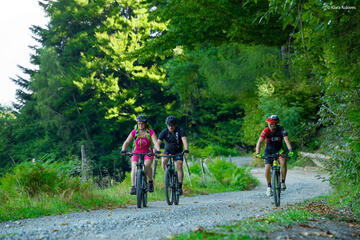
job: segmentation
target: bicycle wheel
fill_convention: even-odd
[[[276,207],[279,207],[280,205],[280,190],[281,192],[279,180],[280,178],[280,174],[278,170],[273,170],[272,173],[272,186],[274,201]]]
[[[173,184],[174,182],[173,186],[174,185],[173,189],[174,189],[172,193],[173,194],[174,204],[177,205],[179,204],[179,198],[180,196],[178,186],[178,176],[176,171],[173,176]]]
[[[167,168],[166,167],[165,174],[165,193],[166,201],[168,205],[172,205],[173,204],[172,193],[172,176],[171,171]]]
[[[143,195],[142,197],[143,203],[143,207],[147,207],[147,183],[148,185],[147,180],[145,173],[142,178],[142,191]]]
[[[140,208],[142,207],[143,189],[142,182],[143,182],[142,178],[143,178],[142,170],[138,169],[136,172],[136,187],[137,203],[137,207]]]
[[[157,160],[155,159],[154,161],[152,175],[153,173],[153,178],[155,181],[156,172],[157,164]]]

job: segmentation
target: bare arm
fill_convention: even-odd
[[[163,140],[157,139],[157,143],[159,147],[159,149],[160,149],[162,141]]]
[[[154,145],[155,151],[160,151],[160,147],[159,140],[158,140],[156,135],[154,132],[153,135],[151,137]]]
[[[187,137],[185,136],[181,138],[183,143],[184,147],[185,150],[189,150],[188,146]]]
[[[288,136],[286,136],[285,135],[284,140],[289,151],[292,151],[292,147],[290,142]]]
[[[125,151],[128,146],[134,138],[133,137],[131,133],[130,133],[123,145],[122,147],[122,151]]]
[[[261,150],[261,145],[264,140],[264,138],[263,137],[259,137],[256,147],[256,153],[259,154]]]

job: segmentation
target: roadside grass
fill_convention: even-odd
[[[205,230],[199,227],[195,231],[188,233],[172,236],[172,239],[177,239],[181,240],[194,239],[263,239],[262,235],[266,235],[268,233],[279,230],[281,226],[288,227],[294,224],[299,223],[303,223],[313,219],[317,217],[318,215],[309,211],[296,208],[292,208],[294,209],[289,209],[282,212],[280,211],[264,216],[255,218],[248,218],[231,225],[221,225],[209,230]]]
[[[29,162],[23,163],[18,165],[0,179],[0,221],[4,221],[13,220],[74,212],[108,208],[109,209],[121,207],[125,208],[130,205],[136,204],[136,197],[129,194],[131,184],[130,173],[127,173],[123,182],[113,184],[103,189],[100,188],[90,180],[82,182],[79,177],[73,177],[71,171],[72,167],[67,165],[72,163],[64,163],[42,162],[40,161],[35,163]],[[191,185],[184,167],[184,196],[191,196],[201,194],[206,194],[220,192],[246,190],[255,187],[259,181],[250,175],[250,170],[246,168],[238,168],[232,163],[217,159],[208,164],[212,177],[208,173],[202,177],[201,167],[197,165],[190,166],[191,178]],[[164,185],[164,173],[162,169],[158,164],[155,181],[155,192],[148,194],[148,201],[152,201],[165,200]]]

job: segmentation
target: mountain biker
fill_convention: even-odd
[[[256,147],[256,151],[257,157],[261,157],[260,152],[262,143],[265,139],[264,161],[265,167],[265,175],[268,185],[266,193],[267,196],[271,196],[272,192],[271,187],[271,180],[270,171],[273,161],[273,159],[268,158],[269,155],[277,153],[281,151],[283,146],[283,140],[284,140],[289,151],[288,156],[293,156],[293,152],[286,130],[281,126],[277,124],[281,121],[277,115],[270,115],[266,120],[268,126],[262,132],[258,140]],[[285,182],[287,171],[286,157],[280,155],[279,160],[281,167],[281,187],[284,191],[286,188]]]
[[[151,145],[151,141],[153,142],[156,152],[160,152],[160,148],[157,142],[157,138],[155,133],[148,125],[148,118],[144,115],[139,115],[136,119],[137,125],[136,123],[135,129],[132,130],[128,136],[122,147],[122,151],[121,152],[123,155],[126,154],[126,149],[133,139],[134,140],[133,153],[144,153],[153,152]],[[152,169],[151,167],[154,156],[149,156],[145,155],[144,158],[145,171],[147,176],[149,180],[149,184],[148,188],[149,192],[153,192],[154,188],[152,176]],[[139,160],[139,156],[133,155],[131,159],[131,182],[132,186],[130,192],[131,195],[136,195],[135,180],[136,165]]]
[[[177,128],[177,120],[175,116],[170,115],[166,118],[165,123],[167,128],[161,131],[159,135],[158,142],[159,147],[164,139],[165,141],[164,155],[170,154],[174,155],[177,154],[182,153],[183,147],[185,148],[184,153],[189,153],[187,139],[185,131],[181,128]],[[183,155],[179,155],[174,157],[179,179],[178,186],[180,196],[182,193],[183,169]],[[169,159],[163,156],[162,161],[162,165],[164,172]]]

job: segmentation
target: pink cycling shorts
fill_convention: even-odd
[[[131,159],[131,162],[136,162],[136,164],[139,160],[140,156],[136,155],[133,155]],[[146,160],[150,160],[152,162],[154,158],[154,156],[150,157],[147,155],[144,156],[144,161]],[[135,150],[134,153],[146,153],[150,151],[152,150],[143,151],[139,151]]]

